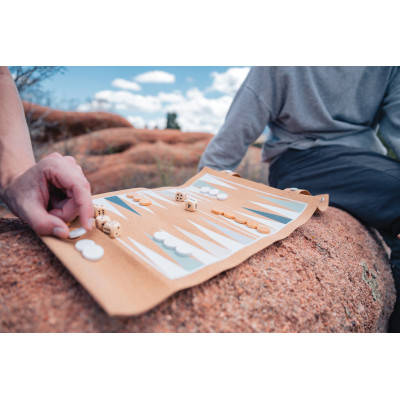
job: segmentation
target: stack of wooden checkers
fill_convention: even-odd
[[[271,233],[271,229],[268,227],[257,222],[249,220],[243,217],[235,215],[235,214],[227,212],[217,209],[212,209],[212,213],[216,214],[217,215],[221,215],[228,219],[231,219],[240,224],[246,225],[248,228],[255,229],[260,233],[267,234]]]
[[[150,199],[146,198],[142,198],[136,194],[135,193],[131,193],[126,195],[128,196],[126,197],[134,199],[132,200],[136,202],[137,202],[142,206],[150,206],[152,203]]]

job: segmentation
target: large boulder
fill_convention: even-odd
[[[26,118],[30,127],[33,140],[39,142],[56,141],[75,136],[102,129],[118,127],[132,127],[132,124],[119,115],[105,112],[86,112],[64,111],[54,109],[23,101],[23,105]]]
[[[108,317],[91,297],[26,225],[17,219],[0,219],[0,331],[5,332],[384,332],[395,301],[395,290],[387,256],[376,235],[345,212],[330,207],[324,214],[317,214],[287,238],[272,245],[231,270],[227,271],[200,285],[177,293],[152,310],[140,316],[129,318]]]

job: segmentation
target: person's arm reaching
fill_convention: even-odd
[[[69,229],[65,222],[73,219],[79,214],[82,226],[88,230],[92,227],[93,206],[91,200],[90,186],[83,174],[81,169],[72,157],[64,157],[56,153],[46,157],[36,164],[33,153],[28,129],[25,118],[21,101],[16,87],[7,67],[0,67],[0,195],[11,210],[15,214],[28,223],[38,235],[53,235],[64,238],[68,237]]]
[[[248,148],[260,135],[270,121],[271,117],[271,113],[266,104],[262,101],[254,88],[259,80],[261,80],[267,71],[261,69],[253,68],[250,72],[247,78],[238,91],[233,101],[229,110],[224,124],[217,135],[212,139],[202,156],[198,168],[200,171],[205,166],[220,170],[235,170],[246,153]],[[265,79],[262,82],[267,83]]]

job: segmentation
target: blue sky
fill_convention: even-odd
[[[43,88],[51,93],[52,104],[55,108],[85,111],[99,110],[117,113],[123,116],[139,128],[146,126],[165,128],[165,116],[168,111],[175,111],[178,115],[178,120],[183,130],[216,133],[222,124],[235,94],[248,73],[250,67],[158,67],[67,67],[66,71],[51,78],[43,83]]]

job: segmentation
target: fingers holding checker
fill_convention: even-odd
[[[14,213],[29,224],[34,231],[40,236],[53,235],[63,238],[67,238],[69,233],[67,223],[79,215],[83,227],[89,231],[92,226],[92,220],[93,208],[91,198],[90,184],[84,176],[81,169],[72,157],[64,157],[56,152],[46,157],[14,179],[4,190],[4,199]]]
[[[56,214],[61,218],[72,218],[78,213],[83,227],[89,231],[92,227],[92,221],[93,207],[91,197],[90,185],[83,174],[81,169],[72,157],[64,157],[54,152],[53,154],[42,160],[37,164],[47,183],[65,192],[66,197],[66,201],[58,207],[53,208],[53,215]]]

